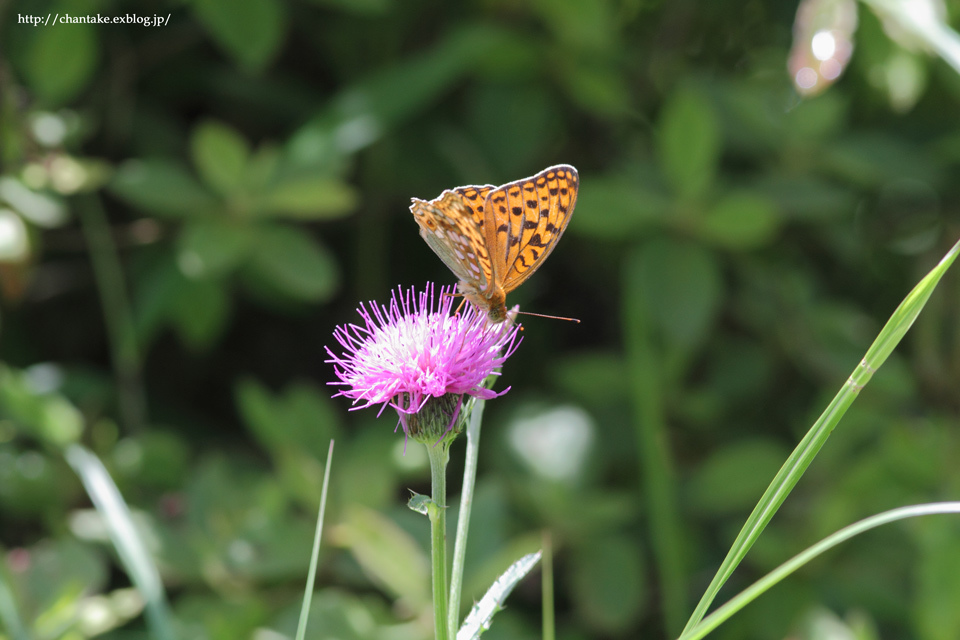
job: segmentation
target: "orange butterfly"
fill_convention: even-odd
[[[505,296],[529,278],[551,252],[568,224],[576,202],[579,180],[577,170],[569,165],[558,165],[546,169],[531,177],[497,187],[492,185],[460,187],[444,191],[437,199],[426,201],[414,198],[410,208],[426,242],[459,279],[459,290],[471,302],[486,311],[491,322],[502,322],[507,317]]]

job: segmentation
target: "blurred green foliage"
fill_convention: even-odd
[[[956,239],[960,225],[959,77],[947,66],[887,34],[889,26],[861,6],[850,68],[819,98],[799,99],[786,70],[795,7],[773,3],[686,3],[589,0],[446,3],[386,0],[13,1],[0,10],[0,638],[145,638],[144,604],[117,559],[104,523],[63,456],[78,441],[101,457],[131,507],[138,531],[159,565],[181,637],[215,640],[293,637],[328,441],[337,438],[326,541],[308,635],[314,638],[426,638],[431,635],[425,521],[404,507],[408,487],[427,492],[427,458],[393,431],[394,418],[332,400],[325,352],[334,324],[355,321],[358,300],[387,300],[391,288],[453,279],[420,239],[406,206],[460,184],[504,183],[563,161],[580,169],[582,188],[569,232],[547,265],[509,300],[530,310],[581,317],[581,325],[531,319],[497,387],[513,389],[488,407],[465,583],[464,608],[550,528],[556,547],[558,629],[560,639],[660,637],[676,631],[783,458],[849,374],[894,306]],[[867,388],[733,580],[741,586],[822,536],[862,516],[907,503],[957,497],[960,487],[960,286],[950,273],[906,341]],[[781,585],[716,632],[717,638],[830,637],[946,639],[960,637],[960,522],[942,518],[889,527],[857,540]],[[539,635],[539,587],[534,577],[521,583],[485,638],[505,640]],[[156,16],[167,25],[24,24],[23,15]],[[668,437],[647,438],[652,420]]]

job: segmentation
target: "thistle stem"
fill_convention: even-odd
[[[455,638],[458,629],[460,604],[461,600],[465,554],[476,476],[479,446],[480,429],[485,401],[476,398],[470,411],[466,432],[467,438],[465,466],[457,524],[451,580],[448,619],[448,632],[450,638]]]
[[[434,607],[435,640],[448,640],[447,625],[447,613],[448,609],[447,594],[446,531],[446,469],[449,458],[449,444],[444,440],[435,444],[425,444],[430,462],[432,487],[432,499],[435,508],[429,510],[431,526],[432,588]]]

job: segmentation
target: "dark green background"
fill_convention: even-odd
[[[359,300],[387,300],[391,289],[454,280],[420,238],[408,209],[410,197],[430,199],[454,185],[510,182],[561,162],[578,167],[582,188],[569,230],[547,263],[508,300],[526,310],[579,317],[581,324],[527,318],[521,344],[496,387],[512,391],[487,405],[466,583],[468,606],[513,559],[538,546],[542,529],[554,534],[559,638],[631,638],[675,635],[743,521],[787,454],[849,375],[894,307],[960,234],[960,78],[945,63],[892,41],[878,18],[861,5],[853,59],[845,75],[820,97],[800,99],[786,70],[796,6],[790,3],[536,0],[451,3],[410,0],[194,0],[174,2],[65,0],[0,3],[0,209],[21,221],[29,246],[0,264],[0,543],[8,558],[1,573],[34,637],[87,638],[73,607],[130,585],[98,529],[83,489],[62,457],[62,446],[78,439],[102,457],[135,512],[162,568],[173,610],[191,638],[246,639],[259,627],[291,633],[304,579],[327,441],[338,439],[311,638],[428,638],[431,633],[425,551],[428,521],[402,507],[410,488],[428,491],[425,457],[411,446],[404,458],[393,412],[349,412],[346,400],[330,400],[332,373],[324,352],[336,324],[354,321]],[[842,525],[892,506],[957,497],[959,491],[960,279],[949,273],[903,344],[874,378],[731,582],[728,595]],[[865,637],[951,639],[960,636],[960,522],[946,517],[890,526],[848,543],[777,587],[714,634],[719,638],[827,637],[820,627],[843,619]],[[589,436],[583,467],[565,480],[540,476],[512,444],[525,418],[549,416],[535,437],[564,451],[566,429]],[[521,584],[485,639],[539,638],[539,575]],[[21,25],[17,16],[64,13],[171,17],[167,25]],[[144,638],[141,618],[122,624],[109,638]],[[461,473],[462,445],[453,447],[453,478]]]

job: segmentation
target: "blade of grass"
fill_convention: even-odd
[[[542,537],[542,640],[555,640],[555,620],[552,552],[552,537],[549,530],[544,530]]]
[[[884,362],[909,329],[946,271],[956,259],[960,246],[958,241],[932,271],[928,273],[905,298],[894,312],[849,378],[785,462],[750,515],[724,560],[683,630],[685,635],[700,622],[722,586],[726,582],[797,483],[846,411],[875,372]]]
[[[697,640],[702,638],[762,594],[789,575],[828,550],[855,536],[882,525],[909,518],[931,515],[952,514],[960,514],[960,502],[944,502],[908,506],[887,511],[867,518],[841,529],[782,564],[719,608],[690,630],[682,635],[678,640]]]
[[[130,579],[143,596],[145,603],[145,617],[152,636],[160,640],[173,640],[178,637],[174,631],[174,620],[167,604],[160,576],[155,564],[136,528],[129,509],[116,485],[98,457],[81,445],[72,444],[65,449],[64,454],[67,461],[79,477],[94,506],[103,518],[116,551]]]
[[[99,294],[118,387],[118,403],[123,426],[135,432],[143,428],[146,422],[146,403],[141,374],[141,360],[137,343],[132,312],[120,259],[105,213],[96,195],[89,195],[80,200],[79,218],[88,247]]]
[[[653,339],[648,312],[642,294],[643,284],[634,280],[642,270],[636,265],[636,255],[633,262],[627,264],[624,294],[624,328],[639,459],[643,482],[642,491],[648,503],[650,536],[662,590],[662,607],[666,628],[671,635],[681,628],[684,613],[687,609],[686,571],[682,543],[683,534],[676,493],[677,484],[672,453],[669,446],[668,425],[662,400],[661,377],[662,350],[657,348]]]
[[[330,440],[321,494],[321,498],[307,581],[295,640],[304,640],[313,592],[321,542],[323,525],[330,475],[334,445],[334,441]]]

